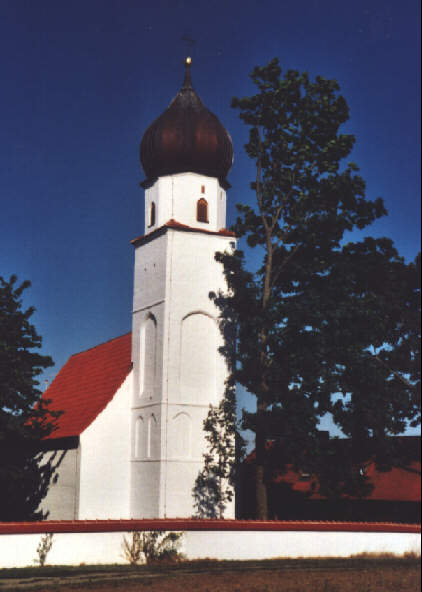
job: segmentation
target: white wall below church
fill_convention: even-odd
[[[314,557],[346,557],[360,553],[393,553],[399,555],[408,552],[421,553],[420,535],[415,533],[338,532],[286,531],[267,532],[263,531],[208,531],[188,531],[183,534],[181,551],[191,560],[198,559],[243,560],[281,558]],[[129,541],[132,533],[116,532],[62,533],[54,534],[52,548],[47,558],[47,565],[114,564],[128,564],[123,556],[122,545],[124,535]],[[36,550],[42,535],[38,534],[2,534],[0,538],[0,568],[31,566],[37,557]]]
[[[80,464],[80,474],[79,519],[116,519],[129,517],[130,479],[130,440],[131,420],[129,411],[131,404],[133,377],[133,372],[131,371],[110,402],[94,421],[83,433],[80,438],[81,457]]]

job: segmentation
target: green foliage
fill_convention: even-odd
[[[239,463],[244,453],[244,441],[239,432],[236,417],[236,394],[235,383],[231,370],[236,366],[236,332],[235,311],[231,309],[222,295],[218,295],[212,292],[209,296],[214,301],[221,312],[219,322],[219,327],[223,337],[224,345],[220,348],[220,352],[224,357],[230,374],[226,381],[224,394],[218,406],[211,405],[203,426],[206,443],[206,450],[203,456],[204,465],[198,475],[193,489],[194,505],[196,509],[195,517],[202,518],[217,518],[222,519],[228,503],[232,501],[238,473]]]
[[[131,565],[136,565],[143,558],[147,564],[166,562],[174,563],[182,560],[183,556],[179,551],[181,540],[183,533],[157,531],[145,532],[133,531],[132,538],[128,541],[124,536],[122,545],[125,559],[127,559]]]
[[[49,462],[41,463],[41,456],[38,452],[41,439],[51,433],[54,428],[54,420],[60,414],[48,412],[48,402],[41,399],[41,393],[37,378],[44,369],[53,365],[52,358],[41,355],[31,350],[41,347],[41,338],[30,321],[34,308],[22,309],[22,293],[31,285],[27,280],[17,287],[17,276],[12,276],[8,282],[0,276],[0,521],[33,520],[43,518],[42,512],[36,510],[46,494],[53,470]]]
[[[131,540],[127,540],[124,536],[122,545],[124,558],[132,565],[136,565],[141,560],[142,556],[142,545],[141,540],[142,532],[136,531],[132,532],[132,536]]]
[[[230,378],[226,384],[224,396],[218,406],[211,405],[207,416],[204,422],[204,430],[207,449],[203,456],[204,464],[196,479],[193,494],[196,511],[195,517],[202,518],[224,518],[224,512],[233,498],[237,465],[236,460],[236,451],[241,445],[241,438],[236,428],[236,410],[235,385]]]
[[[44,567],[47,557],[47,556],[52,547],[54,533],[47,533],[42,536],[39,544],[37,548],[38,559],[34,561],[41,567]]]
[[[412,426],[420,422],[419,277],[420,260],[406,265],[389,239],[368,238],[356,243],[345,243],[349,230],[365,228],[386,213],[382,200],[365,200],[365,183],[353,162],[345,163],[355,143],[354,136],[340,132],[340,128],[349,118],[349,109],[336,81],[318,77],[312,82],[306,73],[289,70],[283,76],[276,58],[266,66],[254,68],[251,77],[258,89],[257,95],[231,101],[250,130],[246,151],[256,164],[256,177],[250,184],[257,197],[255,206],[238,205],[239,216],[232,230],[263,255],[261,268],[255,273],[246,270],[243,251],[217,254],[217,259],[223,263],[229,291],[215,300],[224,316],[231,317],[237,328],[237,362],[231,377],[257,398],[256,413],[244,413],[243,427],[254,431],[256,438],[256,483],[257,517],[267,518],[266,486],[268,481],[266,442],[269,438],[282,442],[284,463],[321,473],[326,460],[319,445],[318,422],[325,413],[332,412],[336,423],[351,440],[350,456],[327,476],[325,488],[329,491],[363,494],[369,490],[366,478],[349,478],[353,468],[367,456],[367,441],[376,439],[375,456],[378,463],[386,463],[392,449],[388,435],[401,433],[410,420]]]

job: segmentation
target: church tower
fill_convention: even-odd
[[[190,69],[192,61],[187,57],[185,77],[182,87],[165,112],[152,123],[142,138],[139,156],[147,178],[142,184],[145,190],[145,234],[133,241],[135,252],[132,347],[134,378],[132,407],[131,482],[131,518],[190,517],[194,514],[192,491],[196,477],[203,464],[202,455],[205,449],[203,422],[210,404],[217,404],[223,394],[227,368],[218,348],[222,343],[217,320],[218,312],[208,294],[225,288],[222,265],[214,260],[215,252],[234,248],[234,235],[226,229],[226,177],[233,161],[233,149],[230,137],[215,115],[206,108],[192,86]]]

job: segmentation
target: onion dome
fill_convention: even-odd
[[[233,148],[230,136],[217,117],[206,108],[192,86],[190,69],[192,60],[188,57],[185,62],[186,71],[182,87],[165,112],[152,123],[143,135],[140,147],[140,160],[147,177],[143,184],[148,187],[157,177],[176,173],[193,172],[218,178],[223,186],[228,186],[226,178],[233,161]]]

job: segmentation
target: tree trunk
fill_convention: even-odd
[[[256,448],[256,474],[255,478],[256,504],[256,518],[260,520],[268,520],[268,500],[267,487],[265,478],[266,443],[267,437],[265,423],[265,413],[267,409],[266,397],[268,390],[265,374],[265,370],[267,365],[267,357],[266,350],[268,335],[266,329],[263,328],[260,335],[261,348],[260,363],[262,378],[260,393],[257,397]],[[269,231],[267,231],[267,259],[265,267],[265,273],[263,289],[262,306],[264,310],[267,309],[271,294],[271,288],[270,281],[272,269],[272,255],[273,257],[271,238]]]
[[[265,372],[267,365],[267,353],[266,353],[268,334],[266,329],[262,328],[260,335],[260,341],[261,351],[260,355],[261,385],[260,391],[257,395],[257,399],[256,434],[255,438],[256,450],[256,469],[255,482],[256,504],[256,518],[260,520],[268,520],[268,499],[265,478],[266,439],[265,418],[265,413],[267,409],[266,397],[268,390],[268,386],[266,381]],[[256,192],[258,204],[266,237],[266,254],[265,271],[263,282],[262,307],[264,311],[268,308],[271,296],[271,280],[273,257],[272,232],[273,228],[268,224],[265,213],[262,199],[261,176],[262,162],[261,164],[262,146],[259,129],[258,129],[260,149],[261,153],[257,161],[256,188]]]
[[[257,415],[256,438],[256,468],[255,481],[256,503],[256,518],[260,520],[268,520],[268,506],[267,489],[265,481],[265,468],[266,442],[265,431],[262,426],[263,420],[262,416],[266,406],[261,402],[257,401]]]

